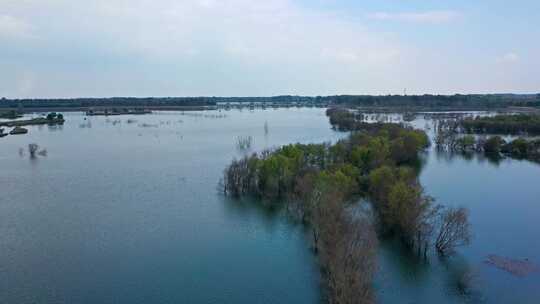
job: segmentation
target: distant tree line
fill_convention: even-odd
[[[375,231],[377,227],[384,233],[398,236],[410,248],[425,256],[429,247],[433,246],[442,256],[452,253],[456,247],[469,242],[468,212],[464,209],[443,208],[434,204],[433,199],[425,195],[418,179],[418,154],[430,144],[425,132],[397,124],[352,124],[348,122],[349,114],[331,110],[328,114],[335,127],[341,130],[353,131],[349,137],[334,144],[295,144],[250,155],[234,161],[225,169],[223,183],[225,194],[235,197],[255,196],[273,204],[284,204],[310,227],[313,233],[314,248],[318,255],[328,292],[328,303],[370,303],[374,301],[372,283],[375,267],[377,237]],[[358,196],[370,198],[378,216],[378,226],[365,217],[353,212],[355,205],[350,203]],[[347,126],[340,125],[340,121],[347,121]],[[348,129],[349,124],[356,129]]]
[[[212,100],[212,98],[200,97],[181,97],[170,97],[160,98],[156,97],[142,98],[118,97],[112,98],[84,98],[62,99],[4,99],[0,100],[0,108],[52,108],[56,107],[67,108],[74,107],[72,108],[87,107],[114,106],[118,107],[139,106],[143,107],[148,106],[212,106],[216,105],[216,101]]]
[[[22,114],[21,114],[14,110],[8,110],[10,111],[6,111],[0,112],[0,118],[7,119],[16,119],[22,117]]]
[[[95,98],[51,99],[0,99],[0,108],[9,108],[26,107],[30,108],[51,107],[71,107],[128,106],[214,106],[221,103],[282,103],[329,104],[356,107],[364,107],[425,108],[429,109],[444,108],[501,108],[513,106],[540,107],[540,94],[522,94],[477,94],[463,95],[458,94],[454,95],[388,95],[384,96],[364,95],[348,95],[326,96],[293,96],[289,95],[266,97],[153,97],[141,98],[129,97]]]
[[[338,105],[361,107],[388,107],[405,108],[409,107],[426,108],[434,109],[439,108],[502,108],[512,106],[540,107],[540,94],[519,95],[517,94],[475,94],[465,95],[457,94],[455,95],[401,95],[371,96],[367,95],[363,96],[346,95],[326,97],[323,98],[329,100],[331,104]]]

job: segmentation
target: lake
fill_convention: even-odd
[[[162,112],[141,116],[86,117],[81,113],[65,113],[66,122],[62,127],[31,126],[27,135],[9,136],[0,139],[0,303],[319,303],[321,296],[318,265],[309,248],[305,230],[278,210],[269,210],[253,202],[239,202],[227,199],[217,190],[223,170],[233,158],[244,154],[236,148],[237,137],[253,136],[253,152],[294,142],[313,143],[336,140],[347,135],[332,130],[323,109],[292,108],[249,111]],[[427,192],[441,203],[469,207],[474,238],[471,246],[460,249],[458,255],[446,261],[431,256],[429,264],[410,256],[396,241],[382,240],[379,252],[379,270],[376,280],[378,303],[536,303],[540,295],[540,278],[537,273],[526,277],[516,277],[484,263],[486,255],[493,254],[515,258],[528,258],[540,264],[540,243],[536,234],[540,229],[540,189],[537,185],[540,177],[540,166],[531,162],[506,159],[496,163],[477,157],[453,156],[431,150],[423,156],[424,165],[420,178]],[[31,159],[27,152],[20,156],[19,148],[26,148],[30,142],[47,149],[47,155]],[[422,128],[430,122],[419,118],[412,123]]]

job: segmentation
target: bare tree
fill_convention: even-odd
[[[374,296],[372,283],[376,262],[375,256],[377,240],[374,230],[369,220],[352,212],[344,206],[341,195],[337,192],[327,193],[321,194],[314,220],[317,233],[320,262],[327,282],[328,294],[328,302],[332,304],[361,304],[374,302]]]
[[[31,159],[32,158],[35,158],[37,152],[39,148],[38,144],[32,143],[28,145],[28,150],[30,154]]]
[[[253,138],[252,136],[248,136],[242,137],[244,136],[238,136],[237,139],[236,145],[239,150],[248,150],[251,148],[253,140]]]
[[[269,122],[265,121],[264,128],[264,134],[267,135],[268,135],[269,131],[269,128],[268,123]]]
[[[449,208],[440,213],[439,228],[435,242],[435,246],[440,255],[448,255],[454,252],[456,247],[467,245],[470,243],[471,236],[470,233],[470,224],[468,218],[468,211],[464,208]]]

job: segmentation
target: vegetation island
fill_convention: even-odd
[[[460,124],[466,133],[485,134],[493,134],[516,135],[524,134],[533,135],[540,135],[540,114],[518,114],[514,115],[479,116],[461,120]]]
[[[540,115],[536,114],[517,114],[513,115],[500,115],[470,118],[442,120],[437,122],[435,143],[438,149],[461,153],[482,153],[492,159],[498,159],[502,156],[506,156],[518,159],[524,159],[537,162],[540,162],[540,139],[533,136],[540,135]],[[512,136],[506,139],[501,136]]]
[[[5,133],[3,127],[14,127],[9,133],[11,135],[15,135],[24,134],[28,133],[28,129],[22,127],[24,126],[37,125],[61,125],[65,122],[63,114],[53,112],[48,114],[44,117],[35,118],[24,120],[12,120],[8,121],[0,122],[0,137],[4,137],[8,135],[8,133]]]
[[[65,122],[63,114],[53,112],[48,114],[44,117],[34,118],[26,120],[16,120],[0,122],[0,127],[16,127],[32,125],[55,125],[62,124]]]
[[[349,137],[334,144],[294,144],[275,149],[253,154],[232,162],[224,171],[223,188],[225,194],[233,197],[254,196],[272,206],[284,206],[312,231],[313,249],[320,263],[329,303],[374,303],[373,281],[378,237],[397,237],[412,252],[427,259],[431,248],[441,256],[451,255],[456,247],[468,244],[470,240],[468,213],[464,208],[446,208],[434,203],[434,199],[426,195],[418,179],[420,163],[419,154],[430,145],[426,132],[413,129],[402,124],[351,122],[351,112],[343,109],[329,109],[327,113],[333,126],[337,129],[351,132]],[[374,219],[360,210],[368,202],[359,203],[362,199],[369,202],[375,214]]]

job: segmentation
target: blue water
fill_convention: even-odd
[[[335,140],[347,135],[331,130],[323,109],[281,109],[275,110],[204,112],[160,112],[144,116],[93,117],[86,119],[82,113],[66,113],[66,124],[60,127],[34,126],[27,135],[0,138],[0,303],[319,303],[321,298],[318,266],[309,249],[304,228],[291,221],[280,210],[270,210],[256,203],[227,200],[217,190],[222,171],[231,160],[246,153],[237,149],[235,143],[238,136],[253,136],[252,152],[294,142],[315,143]],[[426,154],[421,180],[427,192],[441,203],[469,207],[474,237],[471,246],[460,248],[456,257],[443,261],[432,255],[427,263],[408,254],[396,241],[383,240],[379,249],[379,271],[376,278],[377,298],[379,303],[537,303],[540,298],[540,279],[537,273],[526,277],[517,277],[483,263],[487,254],[494,254],[515,258],[528,258],[540,264],[540,244],[536,234],[540,229],[540,186],[540,166],[526,161],[504,160],[497,164],[478,158],[452,157],[432,151]],[[32,159],[27,153],[19,154],[31,142],[47,149],[49,154]],[[419,118],[414,124],[422,128],[426,122]]]
[[[302,226],[293,224],[285,217],[245,204],[228,201],[216,190],[223,170],[229,162],[244,153],[236,149],[236,136],[252,136],[254,150],[295,142],[319,142],[343,136],[331,130],[322,109],[252,111],[223,112],[225,118],[207,117],[219,112],[181,114],[164,112],[146,116],[92,117],[85,121],[81,113],[66,113],[66,124],[61,127],[30,127],[27,135],[4,137],[0,143],[0,272],[0,303],[317,303],[320,297],[318,269],[306,243]],[[19,156],[19,149],[33,142],[48,149],[48,156],[30,159],[29,155]],[[268,125],[268,135],[264,130],[265,121]],[[128,118],[138,122],[127,123]]]

